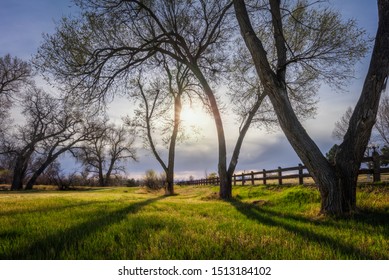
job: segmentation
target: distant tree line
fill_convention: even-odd
[[[78,103],[64,93],[54,94],[46,91],[35,84],[32,65],[17,58],[7,55],[0,58],[0,101],[2,105],[0,129],[0,177],[1,183],[11,183],[11,190],[32,189],[34,185],[41,183],[56,184],[60,186],[69,185],[71,181],[80,185],[88,184],[103,186],[114,183],[124,171],[123,163],[127,160],[136,160],[133,130],[123,125],[119,126],[111,123],[105,114],[92,105]],[[65,174],[61,169],[60,159],[65,155],[73,156],[81,166],[78,174]],[[17,117],[21,119],[16,122],[12,117],[12,111],[19,112]]]

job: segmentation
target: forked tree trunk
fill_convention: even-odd
[[[348,129],[344,137],[343,143],[339,147],[335,159],[337,172],[339,175],[339,184],[341,184],[343,204],[344,211],[354,210],[356,207],[356,186],[359,168],[364,155],[365,150],[371,135],[371,131],[374,126],[382,91],[386,89],[387,78],[389,74],[389,0],[378,0],[378,14],[379,22],[374,46],[369,67],[362,90],[361,95],[351,117]]]
[[[240,27],[242,35],[254,61],[257,73],[273,105],[281,127],[292,146],[302,161],[307,167],[319,188],[321,195],[321,212],[325,214],[343,215],[356,209],[356,186],[359,167],[374,124],[381,92],[385,86],[389,68],[389,0],[378,0],[379,18],[379,25],[370,66],[361,95],[350,122],[348,130],[336,156],[335,166],[331,166],[314,142],[307,133],[297,118],[289,101],[283,77],[274,73],[269,64],[263,45],[254,32],[243,0],[234,0],[235,11]]]
[[[35,185],[37,180],[39,177],[50,164],[52,162],[46,162],[36,170],[28,181],[25,188],[27,190],[32,190],[34,185]]]
[[[57,152],[58,153],[53,154],[50,152],[45,161],[33,174],[28,181],[25,187],[26,190],[31,190],[36,183],[37,180],[42,173],[46,170],[48,166],[54,162],[65,150],[66,149],[62,149]]]

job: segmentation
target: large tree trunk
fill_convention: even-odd
[[[311,175],[318,186],[321,194],[322,202],[321,213],[337,214],[343,212],[342,199],[342,195],[335,170],[322,153],[315,143],[310,137],[299,121],[295,114],[287,96],[286,89],[278,87],[278,94],[273,93],[269,95],[275,109],[280,125],[288,140],[302,161],[307,167]]]
[[[266,53],[261,42],[256,35],[251,25],[247,11],[243,0],[235,0],[234,4],[237,18],[239,23],[242,35],[253,59],[258,74],[273,105],[281,127],[293,148],[306,166],[320,189],[322,201],[321,208],[321,213],[340,215],[354,210],[356,205],[356,186],[358,170],[372,129],[377,111],[380,95],[389,70],[388,40],[389,14],[389,0],[379,0],[380,21],[370,69],[367,75],[365,85],[358,103],[351,120],[349,129],[336,157],[336,167],[331,166],[317,146],[309,136],[297,118],[289,101],[283,77],[273,72],[267,60]]]
[[[13,171],[13,177],[11,186],[11,190],[22,190],[23,188],[23,180],[24,176],[23,167],[23,163],[18,161],[15,166],[15,167]]]
[[[223,125],[220,113],[215,96],[213,92],[206,79],[201,71],[198,66],[193,64],[189,66],[199,81],[202,86],[204,91],[208,98],[213,115],[216,127],[218,139],[218,171],[220,183],[219,197],[223,199],[228,199],[232,197],[232,180],[228,176],[227,172],[226,153],[226,144]]]
[[[63,153],[64,150],[59,150],[61,151],[54,154],[54,155],[51,153],[48,155],[44,163],[36,170],[28,181],[25,187],[26,190],[31,190],[36,183],[36,181],[39,177],[46,169],[47,167],[57,159],[59,155]]]
[[[180,124],[181,120],[182,102],[181,101],[181,93],[178,93],[176,97],[175,95],[174,102],[174,124],[172,134],[170,141],[168,160],[168,164],[166,172],[166,184],[165,191],[166,195],[174,195],[174,181],[175,151],[177,138]]]
[[[22,153],[22,154],[17,157],[13,171],[13,177],[11,186],[11,190],[22,190],[23,188],[23,181],[25,177],[27,168],[27,162],[30,157],[32,152],[28,152],[27,155]]]
[[[53,161],[47,161],[39,167],[38,170],[35,171],[28,181],[25,187],[26,190],[32,190],[34,185],[36,184],[36,181],[39,177],[50,164]]]
[[[104,176],[103,170],[103,166],[101,161],[100,159],[99,164],[98,176],[99,178],[99,186],[104,187],[106,183]]]
[[[351,117],[348,129],[344,137],[343,143],[339,147],[335,159],[336,167],[339,177],[339,183],[341,184],[344,212],[356,209],[356,184],[358,175],[358,171],[367,145],[371,135],[371,131],[374,126],[382,91],[386,88],[386,83],[389,72],[389,0],[378,0],[378,12],[379,22],[375,42],[369,67],[362,90],[361,95]]]

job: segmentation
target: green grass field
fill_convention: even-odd
[[[335,218],[319,216],[320,198],[317,190],[310,187],[242,186],[234,188],[234,199],[228,202],[217,199],[217,187],[176,187],[177,196],[164,197],[162,193],[151,193],[141,188],[114,188],[92,189],[81,191],[44,191],[18,192],[0,191],[0,259],[389,259],[389,188],[380,186],[376,187],[364,187],[358,191],[358,205],[360,210],[351,218]]]

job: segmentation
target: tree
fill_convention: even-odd
[[[232,1],[169,1],[161,0],[152,2],[123,0],[107,1],[82,0],[77,2],[85,12],[83,18],[74,20],[64,19],[53,36],[47,36],[44,43],[40,49],[37,60],[42,70],[54,76],[60,84],[67,85],[70,89],[81,88],[85,91],[83,100],[106,100],[108,94],[112,94],[115,83],[130,76],[133,68],[138,67],[157,54],[163,54],[188,67],[201,84],[214,118],[217,132],[219,152],[218,169],[220,180],[220,197],[225,198],[231,197],[231,179],[227,175],[225,134],[216,95],[211,85],[212,77],[216,77],[226,60],[224,49],[228,46],[222,43],[227,41],[232,24],[225,18],[232,5]]]
[[[333,165],[335,165],[335,163],[336,153],[339,147],[339,145],[335,144],[331,147],[331,149],[326,153],[326,157],[329,162]]]
[[[257,75],[249,52],[239,36],[234,42],[236,52],[233,60],[230,66],[228,78],[229,82],[230,93],[229,93],[233,109],[237,115],[240,122],[239,133],[230,161],[227,174],[232,177],[238,162],[238,159],[244,138],[250,127],[255,126],[259,128],[265,128],[269,131],[275,128],[278,124],[277,120],[266,92]],[[299,119],[302,120],[312,117],[316,112],[316,105],[317,101],[315,97],[317,92],[317,87],[314,82],[316,76],[308,71],[300,71],[299,75],[288,75],[285,80],[286,87],[288,88],[291,105],[294,109]],[[270,61],[276,59],[276,54],[272,48],[267,49],[267,55]],[[284,31],[290,34],[294,34],[294,25],[287,25]]]
[[[30,64],[16,57],[12,57],[8,54],[3,57],[0,57],[0,122],[0,134],[9,129],[11,122],[9,115],[9,110],[15,97],[19,94],[22,88],[30,85],[33,83],[31,79],[33,75],[32,70]]]
[[[61,155],[68,151],[75,145],[80,142],[90,138],[91,133],[95,128],[93,124],[88,121],[91,117],[86,107],[81,108],[72,103],[67,99],[56,98],[34,85],[32,85],[20,94],[21,98],[20,103],[23,115],[27,118],[25,124],[20,124],[9,129],[2,134],[1,141],[1,153],[7,156],[12,163],[13,177],[11,190],[19,190],[23,188],[23,183],[27,179],[26,189],[31,189],[40,175]]]
[[[28,84],[31,84],[32,70],[30,64],[16,57],[12,57],[8,54],[3,57],[0,57],[0,97],[7,96],[5,97],[9,98],[13,95],[18,93],[22,87]]]
[[[132,122],[129,118],[127,121],[141,130],[146,143],[166,174],[165,191],[167,195],[174,195],[174,177],[175,155],[176,144],[180,139],[182,135],[181,113],[182,109],[183,99],[188,97],[189,93],[196,92],[197,84],[193,82],[193,77],[191,77],[189,68],[186,66],[173,60],[169,62],[164,56],[161,61],[157,61],[154,70],[144,75],[142,71],[134,81],[135,87],[132,96],[139,101],[139,106],[135,113],[136,117]],[[157,148],[157,138],[162,138],[163,142],[168,146],[168,152],[167,161],[164,160],[162,154]],[[145,79],[141,76],[148,76],[149,83],[145,84]]]
[[[86,108],[81,109],[70,108],[70,106],[63,106],[57,111],[59,115],[58,122],[56,125],[58,129],[62,130],[62,132],[58,134],[52,134],[52,136],[41,141],[35,146],[35,160],[31,169],[32,173],[26,184],[25,189],[32,189],[38,179],[48,167],[52,166],[55,161],[62,155],[67,152],[71,152],[79,144],[93,139],[95,131],[100,130],[93,121],[91,116]],[[62,105],[63,101],[58,104]]]
[[[108,186],[110,182],[111,177],[121,172],[125,172],[125,167],[120,164],[129,159],[136,160],[136,153],[134,147],[135,138],[131,135],[131,131],[123,125],[118,127],[113,124],[105,124],[106,120],[103,122],[94,124],[100,129],[94,131],[91,139],[84,141],[84,144],[80,147],[74,153],[78,161],[79,161],[84,165],[86,172],[97,174],[99,185],[102,186]]]
[[[377,130],[380,137],[380,138],[384,144],[385,145],[389,146],[389,98],[386,94],[382,99],[380,103],[378,111],[375,125],[375,129]]]
[[[344,135],[346,134],[353,111],[354,110],[350,107],[348,107],[346,111],[339,121],[338,120],[335,124],[335,127],[332,133],[332,137],[338,140],[343,140]]]
[[[277,59],[273,65],[268,59],[263,41],[254,31],[249,14],[244,0],[234,0],[235,13],[238,21],[242,36],[250,53],[258,75],[272,103],[281,127],[292,146],[308,169],[318,186],[321,194],[321,213],[340,215],[354,211],[356,207],[356,186],[359,167],[374,124],[381,93],[385,86],[385,82],[388,75],[389,51],[389,18],[384,16],[389,10],[389,0],[378,0],[379,23],[370,65],[361,94],[360,98],[355,108],[343,141],[339,146],[335,161],[335,166],[331,165],[304,129],[291,106],[285,82],[288,68],[294,64],[303,69],[307,68],[318,74],[318,76],[326,81],[333,82],[347,78],[353,62],[363,55],[364,43],[360,41],[360,31],[356,30],[354,21],[349,21],[344,23],[340,21],[340,16],[328,9],[309,11],[309,3],[301,1],[295,10],[291,10],[282,6],[279,0],[269,0],[263,11],[270,11],[271,28],[273,37],[272,45],[277,53]],[[291,46],[293,38],[288,38],[284,32],[285,14],[290,14],[296,27],[295,43],[302,46],[302,50],[294,52]]]
[[[57,113],[55,113],[57,105],[56,101],[48,96],[49,95],[36,87],[32,87],[23,99],[23,114],[26,114],[27,121],[24,126],[18,126],[16,131],[8,135],[8,138],[4,139],[3,148],[4,153],[12,154],[14,156],[13,177],[11,188],[13,190],[19,190],[23,188],[23,181],[25,177],[30,159],[35,150],[37,143],[51,136],[52,134],[58,132],[52,130],[52,123]]]

